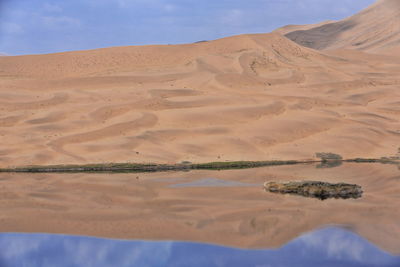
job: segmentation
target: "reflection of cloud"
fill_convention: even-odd
[[[370,262],[384,254],[384,253],[359,236],[346,230],[338,228],[329,228],[321,230],[300,237],[297,241],[308,249],[319,251],[327,255],[328,258],[340,260],[348,260],[366,263]]]
[[[119,266],[123,267],[128,266],[147,266],[143,263],[151,263],[155,261],[160,263],[165,262],[168,260],[170,253],[171,243],[167,242],[162,243],[144,242],[137,241],[137,242],[118,241],[95,239],[89,241],[86,239],[70,239],[66,238],[63,244],[63,250],[66,255],[74,255],[71,259],[71,263],[77,266],[95,267],[100,266]],[[114,265],[117,261],[118,265]]]
[[[100,267],[157,266],[192,267],[215,266],[257,266],[261,267],[298,266],[350,266],[355,267],[374,266],[387,267],[400,266],[400,257],[394,257],[381,251],[357,235],[337,228],[329,228],[308,234],[295,240],[278,250],[243,250],[212,245],[183,242],[127,241],[59,235],[15,234],[0,234],[0,265],[18,267],[26,266],[33,267],[49,267],[54,266],[65,267],[73,266]]]
[[[20,266],[39,267],[61,266],[109,267],[116,266],[122,267],[135,266],[154,266],[158,264],[161,266],[169,260],[171,252],[172,242],[167,242],[123,241],[92,238],[56,235],[4,234],[0,236],[0,262],[9,263],[5,266]]]
[[[363,257],[363,254],[365,254],[365,247],[361,242],[357,242],[357,240],[353,240],[344,238],[340,234],[336,234],[331,237],[327,244],[327,248],[328,256],[331,257],[340,259],[343,258],[350,258],[354,260],[361,261],[362,261]]]
[[[3,259],[12,259],[20,257],[22,255],[28,254],[34,252],[38,250],[42,243],[48,241],[48,237],[40,235],[34,235],[24,238],[20,238],[20,234],[9,234],[7,238],[0,238],[0,248],[1,254],[0,254]]]
[[[257,184],[241,183],[241,182],[222,180],[224,179],[208,178],[204,178],[192,182],[169,185],[173,188],[192,187],[250,187],[254,186],[259,187],[259,185]]]

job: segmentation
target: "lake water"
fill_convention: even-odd
[[[39,234],[4,234],[0,235],[1,266],[17,267],[22,266],[38,267],[55,266],[65,267],[76,266],[94,267],[129,266],[222,266],[342,266],[358,266],[362,267],[371,266],[383,267],[390,266],[400,266],[400,258],[383,251],[349,230],[333,227],[313,231],[300,237],[277,249],[246,250],[206,244],[172,241],[125,241],[74,236]]]
[[[172,172],[136,174],[132,173],[114,174],[103,173],[81,174],[0,174],[0,267],[39,266],[400,266],[400,171],[397,165],[369,164],[348,164],[337,166],[300,165],[271,167],[243,170]],[[291,180],[312,180],[353,183],[361,185],[365,191],[361,199],[331,199],[323,201],[299,196],[275,194],[263,191],[262,184],[267,181],[286,181]]]

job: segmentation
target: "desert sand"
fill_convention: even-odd
[[[392,52],[399,51],[399,0],[384,0],[352,17],[336,23],[353,26],[349,27],[328,26],[333,22],[327,22],[315,27],[302,27],[299,34],[295,25],[273,33],[234,36],[213,41],[182,45],[116,47],[94,50],[38,55],[0,57],[0,167],[7,167],[37,164],[72,164],[116,162],[132,162],[175,163],[183,161],[201,162],[237,160],[301,160],[314,158],[316,152],[330,152],[339,154],[346,158],[395,156],[399,152],[400,142],[400,54]],[[308,37],[309,33],[326,26],[336,29],[335,37],[320,50],[304,47],[286,38],[282,34]],[[328,39],[318,33],[316,37],[323,41]]]
[[[241,35],[201,43],[178,45],[118,47],[55,54],[0,57],[0,167],[31,165],[123,162],[144,163],[165,163],[252,160],[314,160],[316,152],[332,152],[350,158],[400,157],[400,51],[399,0],[383,0],[354,16],[337,22],[328,21],[316,25],[288,26],[268,34]],[[42,232],[130,239],[183,240],[246,248],[273,248],[281,246],[303,233],[332,224],[350,228],[389,253],[400,254],[399,170],[397,165],[347,163],[336,168],[326,169],[308,165],[285,166],[244,170],[175,172],[136,174],[32,174],[0,173],[0,232]],[[316,180],[360,184],[365,192],[361,199],[323,201],[297,196],[266,193],[262,186],[265,181]],[[211,183],[229,183],[229,187],[207,186]]]
[[[354,231],[382,249],[393,254],[400,255],[400,215],[398,208],[400,204],[399,191],[400,171],[396,165],[347,163],[339,167],[327,169],[309,165],[284,166],[242,170],[175,172],[136,174],[0,174],[1,187],[0,204],[0,232],[21,232],[56,233],[126,239],[165,240],[176,240],[209,243],[242,248],[278,248],[302,234],[329,225],[337,225]],[[358,183],[364,190],[363,197],[359,199],[338,200],[332,199],[323,201],[299,196],[268,193],[263,190],[263,182],[271,181],[307,180],[307,179],[334,182]]]
[[[328,50],[344,48],[361,50],[376,53],[383,53],[390,54],[395,51],[399,54],[400,38],[400,1],[396,0],[379,0],[372,6],[355,15],[341,21],[333,22],[326,22],[314,25],[304,25],[284,27],[276,31],[294,41],[305,46],[321,50]]]

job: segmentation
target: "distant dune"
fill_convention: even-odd
[[[399,1],[389,0],[379,2],[359,14],[340,22],[327,22],[311,28],[291,26],[271,34],[244,35],[185,45],[141,46],[121,47],[43,55],[0,57],[0,166],[49,164],[120,162],[145,162],[172,163],[184,161],[199,162],[238,160],[309,159],[314,157],[316,152],[332,152],[347,157],[370,157],[395,156],[400,146],[400,57],[382,55],[399,48]],[[330,51],[318,51],[301,45],[309,46]],[[302,45],[285,38],[280,33],[284,34]],[[362,51],[352,51],[347,48],[357,48]],[[311,40],[312,46],[303,41]]]
[[[292,32],[301,30],[303,31],[318,27],[328,24],[337,22],[332,20],[328,20],[318,23],[314,24],[296,25],[287,25],[277,29],[273,31],[273,32],[281,34],[281,35],[285,35]]]
[[[299,26],[285,27],[279,30],[288,38],[304,46],[316,49],[322,50],[343,48],[350,49],[355,49],[372,52],[391,53],[395,51],[400,54],[400,0],[379,0],[373,5],[360,13],[341,21],[325,23],[311,27]]]

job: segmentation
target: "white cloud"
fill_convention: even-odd
[[[72,17],[64,16],[42,16],[41,19],[44,26],[48,28],[55,29],[63,28],[80,27],[82,22],[78,19]]]
[[[44,10],[51,13],[58,13],[63,11],[63,10],[60,6],[55,4],[45,3],[43,6]]]
[[[24,32],[23,28],[19,24],[11,22],[6,22],[1,24],[1,31],[2,31],[9,34],[19,34]]]
[[[164,4],[164,10],[168,12],[172,12],[176,10],[178,8],[174,5],[170,4],[166,4],[165,6]]]
[[[130,2],[129,0],[117,0],[117,3],[119,7],[123,8],[127,6]]]
[[[354,13],[375,0],[301,0],[254,0],[250,1],[236,0],[199,1],[177,0],[80,0],[58,1],[50,0],[36,1],[28,0],[14,1],[0,0],[0,3],[5,3],[0,18],[0,50],[13,54],[44,53],[72,50],[78,50],[109,46],[158,43],[167,44],[193,42],[199,40],[211,40],[225,36],[246,33],[271,31],[278,27],[288,24],[304,24],[317,22],[329,19],[339,19]],[[327,10],[326,6],[332,7]]]
[[[86,2],[97,6],[107,4],[115,5],[119,8],[127,8],[137,6],[155,6],[159,7],[165,5],[163,4],[172,6],[174,5],[169,3],[175,1],[165,0],[85,0]]]
[[[242,10],[238,9],[230,9],[232,10],[228,10],[221,18],[221,22],[224,24],[231,26],[241,26],[244,19],[244,14]]]

